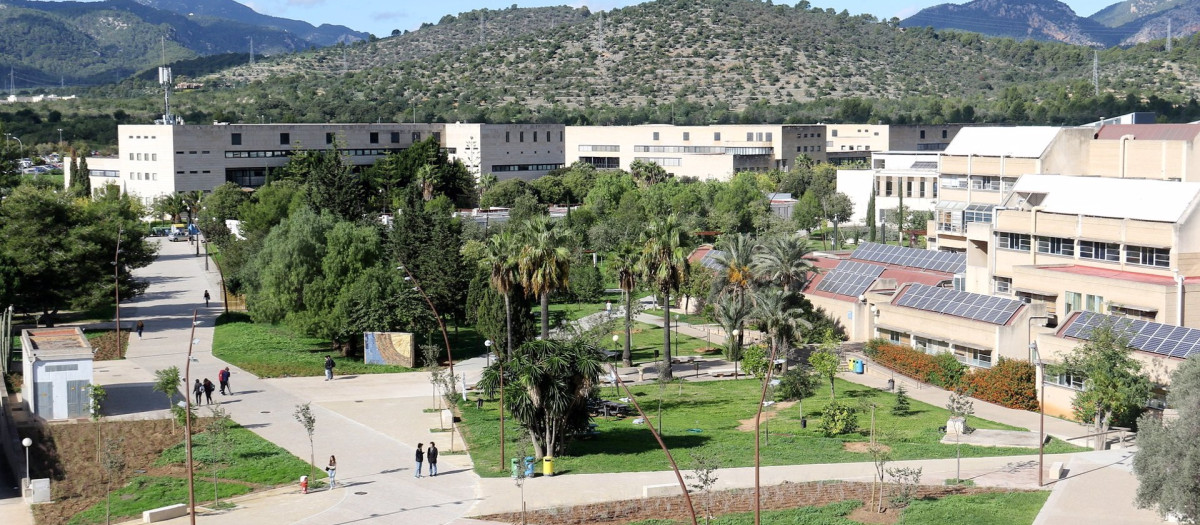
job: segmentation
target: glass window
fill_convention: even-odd
[[[395,144],[399,143],[400,139],[400,133],[398,132],[391,132],[390,135],[390,142],[394,144]]]
[[[1085,309],[1092,312],[1103,313],[1103,309],[1104,297],[1089,294],[1085,296]]]
[[[683,132],[682,136],[684,141],[689,141],[690,139],[690,132]]]
[[[1078,253],[1080,258],[1116,262],[1120,262],[1120,245],[1115,243],[1110,243],[1090,241],[1079,241]]]
[[[505,141],[506,143],[511,142],[511,132],[507,131],[505,133]]]
[[[721,133],[719,132],[714,132],[713,140],[716,141],[720,141],[721,139]]]
[[[374,144],[378,144],[379,142],[379,133],[377,132],[370,132],[369,135],[369,143]]]
[[[290,134],[288,133],[280,133],[279,138],[280,144],[282,145],[286,145],[290,144]]]
[[[1170,264],[1169,249],[1135,246],[1130,245],[1126,247],[1126,255],[1125,262],[1129,264],[1152,266],[1167,268]]]
[[[325,133],[325,141],[326,145],[333,144],[334,140],[334,133],[330,132],[326,132],[328,133]]]
[[[231,133],[231,145],[236,145],[234,146],[242,145],[242,137],[241,133]]]
[[[1082,294],[1075,292],[1067,291],[1065,294],[1065,314],[1069,314],[1075,311],[1079,311],[1083,310],[1083,303]]]
[[[1054,237],[1043,237],[1039,236],[1037,239],[1037,249],[1038,253],[1067,256],[1074,256],[1074,240]]]
[[[994,293],[999,294],[1010,294],[1011,292],[1012,279],[1003,277],[994,277]]]
[[[1002,249],[1024,251],[1028,251],[1030,247],[1030,235],[1010,232],[997,232],[997,248]]]

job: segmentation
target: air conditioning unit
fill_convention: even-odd
[[[965,274],[956,274],[953,278],[953,289],[957,291],[965,291]]]

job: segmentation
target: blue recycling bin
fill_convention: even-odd
[[[853,370],[855,374],[863,374],[865,369],[864,361],[856,359],[854,362]]]
[[[534,457],[530,456],[526,456],[524,459],[525,471],[525,477],[529,478],[534,476]]]

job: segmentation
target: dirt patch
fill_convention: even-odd
[[[848,442],[843,444],[843,449],[848,452],[861,453],[869,453],[871,445],[869,442]],[[891,448],[886,445],[879,444],[878,446],[886,453],[891,452]]]
[[[775,410],[764,410],[761,416],[760,423],[775,418],[780,410],[785,410],[795,405],[796,401],[777,402],[774,406]],[[739,420],[738,430],[745,432],[753,432],[755,428],[755,418],[749,418],[744,420]]]
[[[874,509],[869,509],[865,506],[857,508],[845,517],[849,520],[865,524],[874,525],[889,525],[897,523],[902,512],[891,509],[887,509],[882,513],[878,512]]]
[[[89,342],[95,351],[94,356],[94,360],[98,361],[124,359],[125,350],[127,349],[130,331],[122,330],[120,334],[121,344],[119,352],[116,342],[116,332],[109,330],[99,332],[89,330],[88,335]]]

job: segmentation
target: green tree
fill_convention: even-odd
[[[798,306],[800,298],[798,294],[785,292],[778,289],[764,288],[755,293],[754,300],[754,315],[763,329],[771,336],[769,340],[772,350],[771,355],[783,359],[783,373],[787,371],[790,346],[792,342],[796,340],[802,330],[811,328],[811,324],[802,318],[804,313]]]
[[[1151,386],[1148,377],[1142,370],[1141,363],[1135,359],[1127,337],[1109,324],[1094,327],[1089,334],[1089,340],[1076,347],[1063,359],[1063,366],[1072,373],[1086,377],[1084,389],[1076,393],[1072,401],[1073,413],[1079,421],[1092,421],[1095,433],[1106,432],[1115,421],[1133,421],[1149,398]],[[1096,439],[1097,450],[1103,445],[1103,439]]]
[[[659,299],[664,310],[663,323],[663,359],[659,376],[661,380],[672,380],[670,342],[670,327],[671,292],[678,290],[690,272],[686,249],[687,237],[674,214],[665,218],[653,221],[645,228],[643,248],[639,260],[638,272],[644,280],[654,284],[659,294]]]
[[[807,240],[797,234],[790,234],[772,237],[758,246],[752,264],[753,272],[762,279],[780,285],[784,292],[800,292],[805,286],[814,270],[808,259],[811,249]]]
[[[578,302],[595,302],[600,300],[604,291],[604,285],[598,269],[593,265],[590,255],[582,254],[573,258],[570,271],[571,281],[570,295]]]
[[[521,283],[527,293],[539,298],[541,311],[541,339],[549,339],[549,296],[552,291],[568,288],[571,256],[567,243],[567,236],[559,230],[547,215],[524,222],[518,235],[522,246],[519,255],[518,267],[521,277]]]
[[[214,505],[219,504],[218,489],[218,474],[220,466],[229,462],[233,443],[230,431],[235,424],[229,415],[221,406],[217,405],[211,408],[210,418],[204,426],[204,432],[207,439],[208,464],[212,469],[214,496]]]
[[[168,410],[174,407],[173,400],[178,390],[181,379],[180,371],[177,366],[172,366],[165,369],[155,370],[155,381],[151,388],[155,391],[162,393],[166,397]]]
[[[713,197],[712,206],[713,219],[717,228],[727,233],[752,231],[761,218],[770,213],[769,202],[766,196],[758,186],[756,174],[748,172],[736,174],[728,183],[720,184]]]
[[[630,165],[630,174],[640,187],[647,187],[664,182],[672,176],[660,165],[654,162],[639,160],[635,160]]]
[[[807,190],[800,199],[793,211],[793,219],[796,225],[799,229],[811,232],[821,226],[821,222],[824,214],[821,204],[812,190]]]
[[[753,291],[756,275],[753,269],[755,250],[759,245],[749,234],[730,234],[722,236],[715,247],[717,251],[713,259],[717,267],[712,282],[712,298],[718,300],[728,297],[744,298]]]
[[[895,392],[895,400],[892,409],[892,414],[896,416],[907,416],[911,410],[910,401],[906,389],[903,384],[897,384]]]
[[[616,275],[616,281],[622,292],[624,307],[624,330],[625,334],[622,358],[624,365],[628,367],[633,366],[631,358],[632,317],[633,313],[633,294],[637,286],[639,264],[641,255],[638,249],[631,243],[623,243],[612,254],[609,260],[608,265]]]
[[[838,371],[840,360],[836,353],[823,348],[809,355],[809,363],[818,376],[827,381],[830,385],[831,399],[836,399],[835,382],[836,375]]]
[[[745,324],[752,314],[752,306],[750,300],[743,296],[735,296],[729,295],[718,300],[714,310],[716,321],[726,333],[726,339],[725,358],[736,363],[742,359],[742,343],[744,339]]]
[[[489,268],[489,281],[493,289],[503,297],[505,310],[505,336],[506,340],[505,359],[513,353],[511,295],[514,289],[519,283],[521,276],[518,255],[519,246],[517,240],[509,230],[505,230],[489,238],[486,247],[486,254],[483,262]]]
[[[586,431],[589,420],[586,400],[596,385],[603,365],[600,351],[581,339],[555,340],[542,339],[523,343],[504,365],[507,380],[503,393],[505,404],[512,416],[529,435],[533,444],[536,458],[564,453],[566,442],[573,433]],[[499,390],[500,363],[496,362],[485,370],[479,382],[479,388],[493,394]]]
[[[228,246],[230,232],[224,221],[239,218],[239,211],[248,199],[247,195],[237,183],[228,182],[216,188],[211,194],[204,197],[197,224],[208,240],[213,242],[220,246]]]
[[[313,477],[313,471],[315,464],[315,453],[314,438],[316,419],[312,411],[310,403],[296,404],[293,416],[296,421],[301,424],[310,443],[310,471],[308,477],[311,481]]]
[[[304,181],[307,188],[306,201],[309,207],[315,210],[328,211],[343,220],[356,221],[364,217],[365,188],[361,177],[352,171],[350,161],[336,150],[307,150],[295,153],[290,159],[284,170],[297,174],[293,178]]]
[[[1155,507],[1160,515],[1176,515],[1181,523],[1197,523],[1200,519],[1200,486],[1196,482],[1200,477],[1200,454],[1196,454],[1197,444],[1196,437],[1200,433],[1200,360],[1187,358],[1171,375],[1170,390],[1167,396],[1168,406],[1178,412],[1178,418],[1166,420],[1147,413],[1138,419],[1138,450],[1133,459],[1133,470],[1139,481],[1136,502],[1140,508]]]
[[[853,213],[853,204],[850,198],[845,194],[840,192],[832,194],[825,199],[821,201],[824,218],[833,224],[834,232],[834,250],[840,246],[841,240],[839,234],[839,225],[849,220]]]
[[[876,220],[876,213],[875,209],[876,203],[876,197],[874,188],[872,188],[867,207],[865,220],[866,220],[868,231],[868,242],[876,242],[877,237]]]

